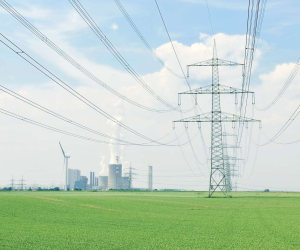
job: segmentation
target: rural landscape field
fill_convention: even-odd
[[[300,243],[299,235],[300,229],[300,193],[233,192],[232,198],[215,197],[208,200],[206,192],[0,192],[0,249],[7,249],[300,249]]]

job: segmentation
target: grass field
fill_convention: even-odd
[[[300,249],[300,193],[261,193],[257,192],[232,193],[233,198],[206,198],[207,193],[203,192],[0,192],[0,249]]]

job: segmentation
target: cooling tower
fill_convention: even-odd
[[[98,182],[99,188],[100,186],[102,190],[106,190],[108,186],[108,176],[98,176]]]
[[[109,168],[108,185],[108,189],[123,189],[122,176],[122,164],[109,164]]]

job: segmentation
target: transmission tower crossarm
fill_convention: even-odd
[[[235,145],[223,144],[223,147],[226,148],[242,148],[239,146]]]
[[[178,122],[223,122],[261,122],[260,120],[252,119],[253,118],[248,118],[229,113],[212,111],[213,112],[210,112],[195,116],[174,121],[175,123]],[[218,113],[219,115],[216,117],[214,117],[214,113]]]
[[[223,137],[226,136],[232,136],[237,137],[237,135],[235,134],[225,132],[224,131],[222,135]]]
[[[240,89],[223,85],[219,85],[217,92],[213,92],[212,89],[212,85],[209,85],[195,89],[179,93],[179,95],[184,94],[214,94],[234,94],[247,93],[251,93],[253,94],[255,92]]]
[[[243,64],[234,62],[222,59],[216,58],[212,58],[214,59],[210,59],[196,63],[188,65],[187,66],[187,67],[196,66],[236,66],[245,65]]]
[[[244,161],[244,159],[240,158],[239,158],[232,156],[226,155],[228,156],[224,156],[224,159],[228,160],[232,160],[236,161],[237,160]]]
[[[232,160],[236,161],[237,160],[243,161],[245,160],[241,158],[237,158],[232,156],[224,155],[223,158],[225,160]],[[212,159],[208,159],[209,161]]]

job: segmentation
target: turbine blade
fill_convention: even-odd
[[[59,143],[59,144],[61,148],[62,152],[64,156],[65,157],[66,157],[64,151],[60,142]]]

